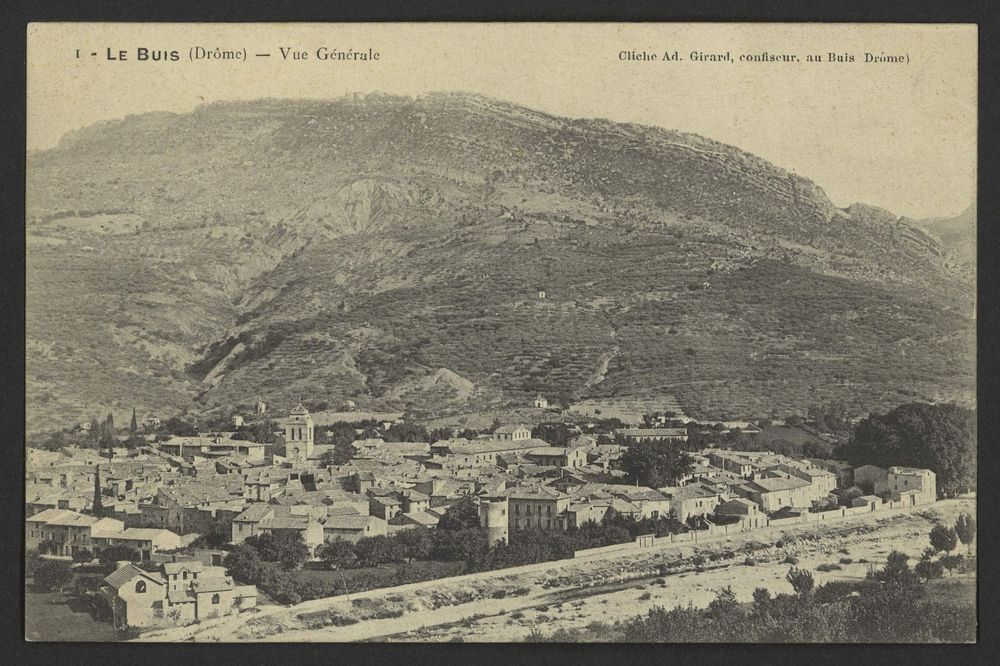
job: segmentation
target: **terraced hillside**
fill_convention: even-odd
[[[973,396],[973,292],[971,279],[933,237],[881,209],[859,204],[838,210],[814,184],[737,149],[695,136],[650,127],[558,118],[476,95],[438,94],[413,99],[374,95],[319,102],[266,101],[206,105],[189,114],[152,114],[101,124],[68,136],[53,150],[28,156],[28,424],[56,415],[64,422],[114,408],[159,413],[220,410],[262,399],[282,410],[300,398],[437,415],[523,402],[538,392],[570,399],[671,394],[692,417],[751,416],[840,399],[864,411],[914,398],[971,400]]]

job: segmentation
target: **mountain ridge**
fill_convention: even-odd
[[[828,357],[837,340],[822,340],[821,311],[768,301],[763,309],[735,278],[747,275],[786,299],[791,275],[832,290],[837,316],[864,318],[865,307],[896,306],[927,331],[917,348],[946,344],[940,365],[957,364],[940,392],[926,371],[908,367],[902,376],[928,394],[962,395],[967,376],[968,333],[944,321],[950,313],[968,327],[971,309],[968,276],[945,255],[939,240],[891,213],[863,204],[837,209],[816,184],[742,151],[695,135],[598,119],[566,119],[480,96],[436,94],[417,98],[371,95],[324,101],[223,102],[200,106],[191,113],[136,116],[79,130],[52,150],[29,156],[28,219],[29,263],[28,326],[29,404],[41,414],[68,411],[78,415],[137,399],[147,411],[226,410],[263,396],[280,406],[295,392],[335,400],[350,398],[367,407],[409,407],[386,399],[418,379],[422,368],[447,368],[476,387],[485,404],[502,405],[541,391],[593,398],[580,387],[613,395],[672,391],[691,414],[801,408],[801,398],[779,397],[776,380],[758,366],[763,355],[789,353],[797,362],[773,372],[799,371],[810,345]],[[895,344],[906,336],[865,320],[870,344]],[[585,385],[614,344],[620,347],[599,385]],[[888,383],[853,402],[902,398]],[[832,366],[809,369],[809,385],[838,374]],[[99,371],[65,350],[66,345],[102,360]],[[697,381],[732,384],[713,398]],[[446,402],[421,405],[429,413],[458,408]],[[76,320],[93,329],[59,337]],[[840,399],[849,390],[820,390],[818,398]],[[93,278],[68,287],[69,270]],[[656,372],[642,370],[639,359],[652,359]],[[859,365],[876,354],[856,351]],[[844,372],[848,385],[861,369]]]

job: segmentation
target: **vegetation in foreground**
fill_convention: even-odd
[[[656,606],[643,616],[613,625],[596,622],[584,628],[558,631],[546,636],[535,628],[526,640],[530,642],[638,642],[663,643],[698,642],[779,643],[850,642],[875,643],[971,642],[976,640],[976,607],[966,599],[947,598],[943,582],[932,583],[910,567],[905,554],[893,550],[884,569],[871,571],[864,581],[833,581],[816,587],[811,572],[791,567],[786,576],[795,593],[773,595],[765,588],[755,590],[752,604],[740,604],[729,587],[721,589],[707,608],[679,607],[670,610]]]

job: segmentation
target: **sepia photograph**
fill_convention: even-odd
[[[722,23],[51,23],[30,23],[26,37],[24,639],[34,642],[337,643],[974,643],[977,639],[977,25],[968,24]]]

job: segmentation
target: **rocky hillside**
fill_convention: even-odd
[[[67,136],[57,148],[29,156],[27,361],[29,424],[55,415],[64,422],[113,408],[166,415],[180,410],[221,411],[263,399],[281,409],[300,399],[433,414],[523,402],[538,392],[571,398],[673,394],[692,417],[750,416],[840,399],[866,411],[916,397],[970,400],[973,392],[973,289],[970,274],[944,251],[938,239],[886,211],[861,204],[838,210],[816,184],[734,148],[697,136],[642,126],[560,118],[475,95],[436,94],[414,99],[375,95],[319,102],[265,101],[205,105],[188,114],[150,114],[104,123]]]
[[[911,222],[913,226],[923,230],[938,240],[945,251],[953,255],[956,261],[963,263],[968,266],[975,266],[976,261],[977,235],[977,211],[974,203],[957,216],[952,218],[930,218]]]

